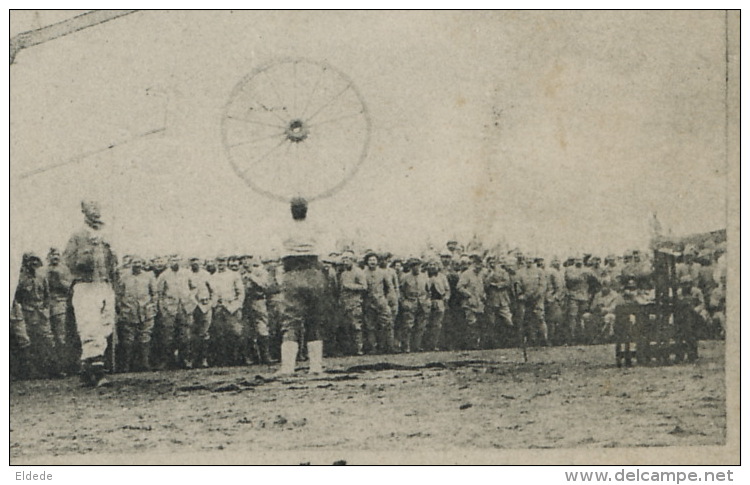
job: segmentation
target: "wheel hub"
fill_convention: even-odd
[[[289,123],[285,131],[287,139],[292,142],[297,143],[304,141],[307,137],[309,133],[309,128],[303,121],[299,119],[295,119]]]

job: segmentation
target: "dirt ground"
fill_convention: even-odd
[[[300,450],[331,451],[347,460],[347,453],[382,451],[412,453],[448,450],[645,447],[724,445],[726,437],[724,342],[701,341],[699,362],[659,367],[615,368],[613,345],[530,349],[528,363],[524,363],[519,349],[355,357],[327,359],[327,373],[316,378],[301,374],[281,379],[272,378],[273,367],[237,367],[116,375],[107,388],[83,389],[75,378],[51,381],[13,382],[10,391],[10,459],[12,464],[111,463],[126,464],[148,463],[147,457],[191,457],[203,456],[220,463],[222,454],[235,454],[251,464],[259,457]]]

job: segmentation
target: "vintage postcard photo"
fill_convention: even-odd
[[[10,267],[8,364],[10,465],[303,464],[634,464],[739,465],[739,11],[480,11],[10,10]]]

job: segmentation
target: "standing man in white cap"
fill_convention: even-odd
[[[72,235],[62,256],[74,279],[72,304],[82,345],[82,367],[81,376],[85,385],[96,386],[104,382],[104,355],[108,339],[112,335],[115,319],[115,299],[114,286],[117,276],[117,259],[109,243],[102,233],[103,223],[99,204],[94,201],[83,201],[81,205],[84,216],[84,227]]]
[[[300,338],[304,333],[310,363],[309,372],[315,374],[323,372],[323,331],[322,327],[325,317],[326,280],[319,259],[319,235],[315,229],[307,220],[308,203],[304,198],[294,198],[291,202],[292,225],[284,236],[282,242],[282,262],[284,270],[284,277],[281,286],[283,302],[282,324],[281,366],[277,373],[281,375],[294,373]]]

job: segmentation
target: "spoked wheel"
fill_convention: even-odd
[[[326,63],[300,59],[276,62],[258,69],[240,81],[235,88],[225,108],[222,119],[222,141],[229,160],[234,170],[252,189],[275,200],[288,201],[295,197],[304,197],[309,201],[334,195],[354,175],[367,154],[370,134],[370,118],[362,96],[350,78]]]

